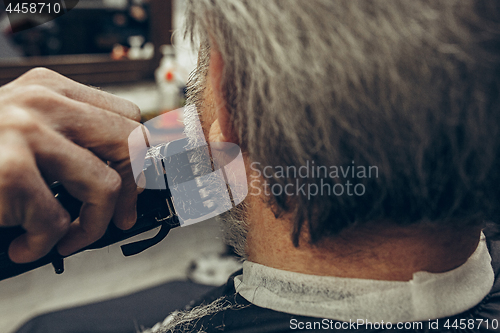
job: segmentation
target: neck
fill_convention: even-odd
[[[249,220],[251,221],[247,238],[248,260],[267,266],[283,270],[315,275],[382,280],[403,281],[411,280],[415,272],[424,271],[432,273],[446,272],[463,265],[476,249],[480,238],[481,228],[476,226],[466,228],[438,227],[431,225],[423,225],[407,227],[396,226],[388,223],[374,223],[369,227],[347,231],[338,237],[325,240],[313,246],[308,243],[305,231],[301,236],[299,247],[294,247],[291,240],[291,221],[286,219],[276,219],[273,213],[259,199],[251,203]]]

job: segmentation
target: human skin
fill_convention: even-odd
[[[247,203],[248,232],[246,242],[246,253],[250,261],[278,269],[316,275],[383,280],[406,281],[411,280],[415,272],[424,271],[435,273],[446,272],[462,265],[476,249],[480,239],[481,227],[476,224],[469,227],[454,228],[452,223],[445,226],[427,223],[406,227],[399,226],[389,221],[373,221],[363,226],[343,231],[339,236],[325,239],[314,245],[310,244],[307,229],[303,227],[298,247],[294,246],[292,240],[292,216],[285,214],[277,218],[261,190],[262,197],[249,195],[246,199]],[[240,144],[230,121],[230,117],[226,109],[220,82],[224,64],[216,46],[212,43],[207,83],[204,92],[204,107],[201,117],[202,125],[209,142],[225,141]],[[247,167],[252,162],[243,150],[243,154]],[[248,174],[246,179],[255,179]]]
[[[75,82],[47,69],[40,68],[32,70],[10,83],[0,88],[0,227],[21,225],[27,232],[13,241],[9,249],[9,256],[15,262],[21,263],[33,261],[45,255],[57,244],[58,251],[63,255],[68,255],[99,239],[105,231],[112,217],[115,224],[123,230],[132,227],[136,219],[135,205],[137,194],[130,163],[127,139],[131,131],[139,125],[140,111],[134,104],[106,93]],[[61,182],[71,195],[83,202],[79,219],[71,224],[69,215],[54,197],[47,185],[56,180]]]
[[[56,245],[61,254],[68,255],[100,238],[105,231],[111,218],[118,227],[125,229],[132,227],[135,222],[136,185],[132,177],[127,138],[138,125],[139,109],[131,103],[72,81],[46,69],[36,69],[0,89],[0,218],[0,226],[21,225],[27,232],[12,243],[8,255],[16,262],[28,262],[40,258]],[[467,228],[439,227],[428,223],[410,227],[399,227],[389,221],[374,221],[363,227],[345,231],[337,237],[326,239],[315,245],[308,244],[307,228],[303,228],[298,248],[293,245],[291,237],[292,228],[291,217],[285,214],[277,218],[265,197],[247,196],[248,233],[246,250],[249,260],[275,268],[309,274],[356,278],[408,281],[417,271],[445,272],[462,265],[474,251],[479,241],[481,227],[475,225]],[[220,79],[224,64],[217,48],[213,45],[204,97],[204,110],[200,117],[205,134],[209,142],[229,142],[240,144],[227,112],[220,87]],[[47,185],[54,180],[60,180],[72,195],[84,202],[79,219],[72,224],[67,213],[52,195]],[[252,162],[244,150],[243,155],[247,166]],[[111,162],[109,167],[102,160]]]

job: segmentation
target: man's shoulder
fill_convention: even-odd
[[[196,332],[199,330],[205,332],[230,332],[234,333],[239,332],[251,333],[284,332],[290,332],[290,321],[294,318],[306,318],[257,306],[251,303],[235,292],[234,277],[242,273],[241,271],[236,273],[228,280],[227,284],[214,290],[203,297],[203,300],[192,306],[201,308],[212,306],[212,310],[207,309],[209,314],[200,319],[192,330]]]
[[[365,326],[352,325],[329,319],[292,315],[288,313],[275,311],[254,305],[235,292],[234,277],[241,274],[240,270],[232,276],[225,285],[217,288],[204,296],[202,300],[192,305],[200,307],[218,304],[196,323],[196,328],[205,332],[243,332],[248,333],[259,332],[290,332],[291,330],[312,331],[338,330],[356,332],[373,331]],[[470,323],[474,322],[476,326],[476,331],[484,332],[497,331],[500,324],[500,241],[488,237],[487,243],[492,260],[492,266],[495,273],[495,281],[490,293],[476,306],[464,312],[448,318],[443,318],[438,321],[439,328],[432,329],[433,332],[447,331],[452,332],[463,332],[460,328],[460,320]],[[422,322],[422,327],[424,331],[429,328],[429,322]],[[404,331],[409,332],[421,331],[411,329]],[[477,327],[482,320],[483,326]]]
[[[235,283],[234,278],[242,274],[242,270],[234,273],[228,280],[226,284],[213,290],[206,294],[200,299],[189,306],[187,310],[191,311],[197,308],[197,312],[206,312],[207,314],[198,320],[195,326],[189,329],[193,332],[229,332],[234,333],[239,332],[244,333],[290,332],[290,321],[297,318],[301,320],[311,319],[307,317],[297,316],[287,313],[264,308],[252,304],[236,292]]]

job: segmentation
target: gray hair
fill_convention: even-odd
[[[296,245],[305,220],[313,243],[326,236],[336,235],[351,226],[379,220],[405,225],[427,221],[438,223],[479,223],[488,217],[500,221],[500,154],[499,69],[500,3],[495,1],[433,0],[412,1],[248,0],[191,0],[187,10],[187,35],[205,45],[212,39],[225,62],[221,86],[241,147],[261,166],[301,167],[312,161],[321,166],[346,166],[355,165],[378,166],[378,177],[350,179],[364,185],[367,191],[361,196],[288,196],[284,193],[268,197],[277,214],[288,212],[294,214],[294,241]],[[273,175],[268,181],[272,184],[337,184],[343,180],[330,177],[307,179]]]

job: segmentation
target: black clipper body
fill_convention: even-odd
[[[172,157],[166,159],[160,158],[147,158],[143,171],[146,182],[145,190],[138,196],[137,207],[137,222],[130,230],[120,230],[111,221],[104,236],[94,243],[82,249],[76,253],[92,249],[102,248],[161,226],[157,235],[152,238],[121,246],[123,254],[127,256],[139,253],[163,240],[170,230],[180,225],[179,219],[175,210],[165,173],[164,163],[169,163]],[[63,261],[64,257],[59,254],[55,248],[44,257],[34,262],[23,264],[17,264],[11,261],[8,256],[8,249],[11,242],[26,231],[21,227],[10,227],[8,228],[0,228],[0,280],[9,278],[50,263],[54,266],[56,273],[61,274],[64,270]],[[78,217],[82,203],[70,195],[61,184],[56,183],[50,186],[55,196],[70,214],[73,221]],[[190,159],[186,157],[188,152],[173,155],[177,161],[184,161],[184,166],[178,165],[183,171],[184,175],[191,173],[188,178],[192,179],[198,176],[188,170],[196,170],[190,163]],[[187,145],[187,138],[171,142],[172,146]],[[161,189],[150,189],[155,187],[147,184],[157,184],[164,181],[166,187]],[[161,149],[166,153],[170,143]],[[205,200],[200,196],[200,200]]]

